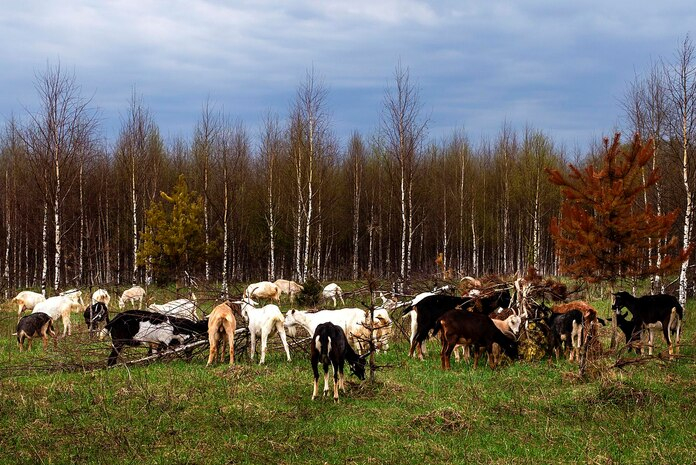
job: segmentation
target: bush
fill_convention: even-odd
[[[298,296],[298,303],[303,306],[310,307],[314,307],[318,305],[322,291],[322,287],[318,280],[310,275],[303,284],[304,288]]]

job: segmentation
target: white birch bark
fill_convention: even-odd
[[[133,285],[137,284],[137,275],[138,269],[137,260],[138,234],[137,209],[136,184],[135,181],[135,154],[131,151],[130,155],[131,165],[131,193],[132,215],[132,222],[133,226],[132,233],[132,283]]]
[[[360,162],[358,154],[354,154],[354,163],[353,167],[354,175],[354,182],[353,186],[354,190],[353,201],[353,246],[352,269],[352,280],[358,280],[359,254],[359,219],[360,197]]]
[[[9,170],[6,170],[5,177],[5,217],[6,237],[4,263],[4,274],[3,274],[5,286],[5,299],[9,299],[10,275],[10,254],[11,236],[12,232],[11,227],[10,196],[9,187]]]
[[[61,277],[62,253],[61,219],[61,208],[60,199],[62,194],[61,189],[61,176],[58,149],[56,144],[54,155],[54,170],[56,186],[55,188],[54,209],[54,245],[55,249],[54,262],[54,291],[57,293],[60,287]]]
[[[48,203],[45,199],[44,204],[44,210],[42,226],[42,260],[41,283],[41,291],[45,298],[46,294],[48,279]]]

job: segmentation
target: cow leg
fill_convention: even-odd
[[[234,364],[234,356],[235,352],[234,343],[235,345],[234,337],[235,329],[232,324],[228,322],[225,326],[225,330],[227,335],[227,341],[229,348],[229,362],[230,366]]]
[[[318,365],[318,361],[319,355],[316,353],[312,353],[311,362],[313,374],[313,386],[312,401],[316,398],[318,394],[318,382],[319,376]]]
[[[653,355],[654,335],[654,329],[651,325],[648,329],[648,355],[652,356]]]

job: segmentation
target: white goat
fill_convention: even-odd
[[[82,297],[82,291],[81,291],[77,289],[69,289],[71,290],[64,291],[59,294],[61,296],[67,297],[70,299],[74,302],[78,303],[83,307],[85,306]]]
[[[251,284],[246,289],[243,295],[245,299],[251,298],[266,299],[270,299],[280,303],[281,289],[276,284],[268,281],[263,281]]]
[[[337,305],[336,297],[340,298],[342,305],[346,305],[345,304],[342,294],[342,289],[335,283],[331,283],[324,287],[322,292],[322,296],[324,300],[333,299],[333,306],[336,307]]]
[[[287,312],[285,319],[285,324],[291,336],[294,336],[297,325],[305,328],[311,336],[313,335],[318,325],[323,323],[330,322],[342,328],[348,339],[350,344],[357,349],[359,348],[359,341],[357,336],[363,334],[364,324],[366,320],[366,314],[364,310],[357,308],[346,308],[335,310],[324,310],[313,313],[292,309]]]
[[[124,308],[126,303],[130,302],[133,307],[135,307],[134,302],[138,300],[138,310],[142,307],[143,300],[146,293],[142,287],[138,286],[134,286],[124,291],[123,292],[119,299],[119,308],[122,309]]]
[[[71,325],[70,316],[72,312],[77,312],[81,311],[82,307],[79,303],[66,296],[55,296],[47,299],[43,302],[38,303],[34,308],[32,313],[44,313],[50,316],[53,321],[56,321],[60,318],[62,318],[63,324],[63,336],[67,335],[71,335]]]
[[[103,303],[108,306],[110,302],[110,296],[108,292],[104,289],[97,289],[92,295],[91,299],[91,304],[95,304],[95,303],[99,302]]]
[[[291,303],[294,302],[295,295],[300,293],[304,289],[303,286],[293,281],[281,279],[278,279],[273,283],[280,288],[281,292],[289,295]]]
[[[371,335],[376,351],[385,351],[389,349],[389,340],[392,330],[392,321],[387,310],[381,307],[374,309],[372,325],[359,325],[359,328],[351,332],[351,336],[358,341],[358,351],[362,353],[368,348],[366,344]],[[366,321],[369,320],[369,312],[367,312]]]
[[[11,300],[18,305],[18,318],[20,318],[22,313],[25,309],[28,310],[33,310],[35,305],[46,300],[42,294],[30,291],[23,291],[16,294],[18,295]]]
[[[148,308],[153,311],[166,315],[180,318],[184,318],[193,321],[197,321],[200,319],[198,315],[196,305],[192,300],[186,299],[178,299],[162,304],[151,304]]]
[[[281,339],[289,362],[291,358],[284,327],[284,318],[278,306],[273,304],[269,304],[261,308],[257,308],[245,300],[239,302],[241,306],[242,315],[247,322],[250,336],[250,355],[252,362],[255,355],[255,345],[257,336],[261,336],[261,355],[259,364],[265,363],[265,359],[268,337],[277,332]]]

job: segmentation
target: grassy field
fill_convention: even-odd
[[[232,369],[225,365],[206,368],[203,353],[188,361],[178,360],[135,367],[81,371],[75,367],[106,361],[108,343],[89,342],[77,315],[72,319],[81,332],[44,351],[38,343],[30,353],[19,354],[12,333],[16,319],[4,304],[0,330],[0,463],[36,463],[293,464],[588,463],[693,463],[696,437],[696,367],[694,360],[694,323],[687,317],[681,357],[670,360],[655,358],[612,369],[616,354],[607,354],[593,366],[591,379],[578,379],[576,366],[564,361],[519,362],[492,370],[484,365],[474,371],[470,365],[453,363],[452,372],[440,370],[438,343],[430,343],[426,362],[406,358],[407,346],[403,340],[375,359],[381,367],[373,384],[348,377],[349,387],[337,405],[329,398],[311,401],[312,377],[308,356],[299,350],[293,353],[293,361],[287,364],[281,351],[270,352],[265,366],[257,365],[242,357]],[[66,371],[45,370],[51,366],[66,366]],[[686,312],[689,316],[695,307],[690,301]],[[658,350],[665,350],[664,341],[658,341]],[[604,348],[609,347],[604,330]]]

